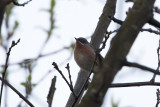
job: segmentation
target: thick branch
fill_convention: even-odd
[[[98,71],[97,72],[94,76],[91,84],[90,84],[87,92],[83,98],[79,106],[80,107],[99,107],[102,105],[104,98],[105,95],[108,90],[109,87],[118,71],[122,68],[123,64],[123,61],[125,61],[128,54],[139,32],[145,23],[147,23],[153,16],[152,12],[153,8],[154,0],[136,0],[133,7],[129,13],[126,19],[111,42],[111,46],[105,58],[103,67]]]
[[[115,13],[116,5],[117,0],[107,0],[107,2],[104,8],[103,7],[103,12],[100,17],[99,20],[99,21],[95,30],[95,31],[92,36],[91,40],[91,44],[97,49],[98,49],[103,39],[104,33],[106,33],[107,29],[110,24],[111,20],[107,17],[113,17]]]
[[[116,5],[116,1],[118,0],[107,0],[107,2],[104,7],[103,12],[100,17],[99,20],[99,21],[96,28],[91,40],[91,44],[96,48],[99,48],[100,45],[104,36],[104,34],[106,31],[111,21],[111,20],[108,19],[108,15],[109,16],[113,17],[115,13]],[[76,94],[79,93],[84,83],[85,82],[88,75],[88,72],[83,71],[81,70],[78,75],[78,77],[76,81],[75,88],[74,86],[74,91]],[[71,94],[68,101],[66,105],[66,107],[71,107],[71,106],[75,99],[74,98],[73,94],[71,92]],[[77,103],[78,105],[78,102]]]

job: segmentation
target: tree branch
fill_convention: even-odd
[[[150,28],[146,29],[147,28],[143,28],[142,27],[141,32],[146,31],[151,32],[149,33],[154,33],[158,35],[160,34],[160,32],[158,31],[156,31]],[[115,18],[116,17],[108,17],[116,23],[122,25],[123,23],[124,22],[120,20]]]
[[[159,54],[160,50],[160,36],[159,38],[159,45],[157,49],[157,54],[158,58],[157,56],[158,60],[158,63],[157,70],[155,71],[159,72],[160,66],[160,52]],[[155,82],[156,74],[154,74],[151,80],[151,82]],[[160,29],[159,30],[160,32]]]
[[[65,68],[67,69],[69,77],[70,83],[70,84],[73,90],[73,85],[70,72],[70,69],[69,62]]]
[[[160,90],[158,88],[156,93],[157,97],[157,100],[156,107],[158,107],[158,106],[160,102]]]
[[[54,76],[54,78],[52,80],[49,92],[47,98],[47,100],[49,107],[52,107],[52,103],[54,94],[56,89],[55,86],[56,80],[56,76]]]
[[[138,64],[139,63],[135,63],[126,61],[125,60],[124,65],[130,67],[135,67],[140,69],[149,71],[155,74],[160,75],[160,72],[157,72],[157,70],[155,70],[146,66]]]
[[[76,98],[76,95],[73,89],[73,88],[66,78],[63,74],[61,70],[60,70],[58,66],[54,61],[52,64],[54,67],[60,74],[65,81],[69,87],[75,98]]]
[[[4,83],[11,89],[24,101],[31,107],[34,107],[34,105],[28,100],[17,90],[9,83],[5,80],[3,80],[0,76],[0,80],[4,82],[2,83]]]
[[[145,86],[160,86],[160,82],[153,82],[155,83],[148,81],[150,82],[140,82],[126,83],[114,83],[110,85],[110,88],[114,88],[127,87],[132,87]]]
[[[44,54],[42,54],[36,57],[32,58],[28,58],[18,62],[8,64],[9,66],[14,65],[26,63],[24,64],[28,63],[32,63],[30,62],[38,60],[41,58],[46,57],[51,55],[56,54],[63,51],[67,49],[70,49],[72,47],[70,46],[66,46],[68,47],[64,47],[55,51]],[[0,67],[6,66],[4,65],[0,65]]]
[[[80,107],[100,107],[102,104],[107,91],[114,78],[118,71],[122,68],[123,64],[123,61],[125,61],[128,54],[139,32],[142,28],[144,24],[148,22],[149,19],[153,17],[152,11],[153,9],[154,0],[136,0],[131,10],[128,14],[126,19],[117,33],[113,38],[111,42],[111,46],[106,56],[105,57],[103,64],[103,66],[93,77],[93,79],[90,85],[89,86],[88,90],[84,96],[79,106]],[[148,14],[143,14],[146,13]]]
[[[5,75],[8,67],[8,64],[10,53],[13,47],[17,45],[20,41],[20,38],[17,42],[13,41],[12,40],[11,48],[10,46],[8,53],[7,51],[7,55],[5,63],[4,70],[2,74],[2,80],[3,80],[5,79]],[[0,99],[0,107],[1,105],[2,98],[3,86],[4,85],[3,81],[2,82],[1,86]]]
[[[156,27],[160,28],[160,22],[153,18],[151,18],[148,23]]]

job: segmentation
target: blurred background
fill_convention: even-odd
[[[12,4],[8,5],[4,18],[2,28],[2,35],[0,43],[0,71],[3,72],[3,65],[5,64],[6,54],[13,40],[17,41],[20,37],[21,42],[12,49],[9,61],[9,66],[7,70],[7,81],[11,84],[19,91],[25,96],[37,107],[44,107],[48,106],[47,101],[47,97],[48,93],[51,83],[52,78],[55,76],[57,77],[55,94],[53,100],[53,107],[64,107],[68,99],[71,92],[69,88],[58,72],[51,65],[53,61],[57,63],[65,76],[68,78],[68,74],[65,68],[68,62],[70,65],[70,67],[72,78],[73,83],[75,83],[79,70],[79,68],[76,64],[73,57],[73,51],[75,42],[74,37],[86,37],[90,42],[90,38],[95,29],[100,16],[104,6],[107,0],[37,0],[33,0],[27,4],[23,7],[15,6]],[[160,87],[150,86],[142,86],[144,87],[114,88],[110,88],[106,95],[104,103],[101,107],[114,107],[113,105],[117,105],[116,107],[154,107],[157,101],[156,94],[156,90]],[[138,63],[156,69],[158,65],[157,50],[159,43],[159,35],[152,33],[145,32],[141,32],[135,42],[128,56],[127,57],[129,61]],[[152,73],[135,68],[123,67],[123,69],[117,74],[113,83],[137,82],[150,81],[153,75]],[[22,101],[22,99],[9,88],[5,86],[3,91],[4,91],[2,99],[2,106],[14,107],[18,106],[27,107],[26,103]],[[126,12],[128,11],[129,7],[132,7],[133,3],[126,3],[125,0],[118,0],[117,6],[116,13],[115,17],[121,20],[125,20],[126,16]],[[112,34],[107,42],[106,48],[100,53],[104,56],[107,52],[110,45],[110,41],[115,34]],[[108,31],[112,31],[117,29],[121,26],[115,23],[113,21],[109,27]],[[160,20],[160,15],[155,12],[154,17],[158,20]],[[146,28],[151,28],[155,30],[158,30],[148,24],[143,27]],[[156,0],[155,6],[159,6],[160,1]],[[18,0],[19,4],[25,2],[24,0]],[[159,75],[157,76],[155,81],[160,81]],[[29,86],[31,88],[26,88]]]

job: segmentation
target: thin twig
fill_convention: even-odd
[[[146,66],[136,63],[132,62],[125,61],[123,64],[126,66],[139,68],[140,69],[149,71],[155,74],[160,75],[160,72],[158,72],[155,70]]]
[[[21,4],[17,2],[14,0],[12,0],[13,4],[17,6],[24,6],[30,2],[33,0],[29,0]]]
[[[152,29],[151,28],[145,29],[147,28],[145,28],[141,29],[141,32],[146,31],[148,31],[150,33],[154,33],[158,35],[160,35],[160,32]]]
[[[144,82],[140,82],[126,83],[112,83],[110,86],[110,88],[114,88],[127,87],[132,87],[145,86],[160,86],[160,82],[153,82],[155,83],[148,81]]]
[[[1,105],[2,100],[1,102],[2,98],[3,86],[4,85],[3,80],[5,79],[5,75],[8,67],[8,63],[10,54],[12,48],[17,45],[20,41],[20,40],[19,38],[17,42],[13,41],[12,40],[11,48],[10,46],[8,53],[7,51],[7,55],[5,63],[4,70],[2,74],[2,82],[1,86],[0,99],[0,107]]]
[[[9,83],[4,79],[4,81],[0,76],[0,80],[4,83],[11,89],[18,95],[19,95],[19,97],[25,101],[30,107],[34,107],[34,105],[27,99],[16,89]]]
[[[66,49],[72,48],[69,46],[66,47],[64,47],[55,51],[44,54],[42,54],[37,57],[33,58],[29,58],[22,60],[22,61],[9,64],[10,65],[14,65],[21,64],[26,63],[24,64],[29,63],[33,61],[39,60],[41,58],[46,57],[51,55],[56,54]],[[6,65],[0,65],[2,67]]]
[[[70,83],[70,84],[73,90],[72,78],[71,80],[70,68],[69,64],[69,62],[65,68],[67,69],[69,77]]]
[[[156,27],[160,28],[160,22],[153,18],[151,18],[148,22],[149,24],[155,27]],[[109,16],[108,18],[121,25],[123,24],[123,21],[120,20],[115,18],[116,17],[111,17]],[[151,31],[151,33],[152,33],[152,32]]]
[[[54,67],[60,74],[65,81],[69,87],[74,96],[76,97],[76,96],[73,89],[66,78],[63,74],[61,70],[60,70],[58,66],[54,61],[52,64]]]
[[[158,107],[158,106],[160,102],[160,90],[158,88],[156,93],[157,97],[157,100],[156,107]]]
[[[54,94],[56,89],[55,86],[56,80],[56,76],[54,76],[54,78],[52,80],[49,92],[47,98],[47,102],[49,106],[50,107],[52,107],[52,103]]]
[[[108,30],[105,34],[104,32],[104,41],[102,43],[102,47],[97,50],[97,53],[99,53],[105,48],[107,40],[108,40],[111,34],[116,32],[120,29],[117,29],[113,31],[109,31],[108,33]]]
[[[144,31],[148,31],[150,33],[160,34],[160,32],[152,29],[150,28],[145,29],[147,28],[145,28],[143,28],[139,31],[143,32]],[[118,19],[114,17],[108,17],[116,23],[122,25],[123,23],[123,21]],[[152,25],[157,22],[153,21],[155,20],[149,22],[153,24]]]
[[[159,72],[160,66],[160,52],[159,54],[160,48],[160,33],[159,35],[159,44],[157,50],[158,62],[157,70],[155,71]],[[150,81],[152,82],[155,82],[156,75],[155,73]],[[160,30],[159,29],[159,31],[160,31]]]

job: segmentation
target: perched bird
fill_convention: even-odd
[[[74,58],[77,64],[81,69],[89,72],[91,69],[95,60],[96,55],[96,51],[91,45],[85,38],[79,37],[81,38],[76,38],[75,37],[76,41],[74,52]],[[100,61],[99,58],[97,58],[94,68],[100,65]]]

